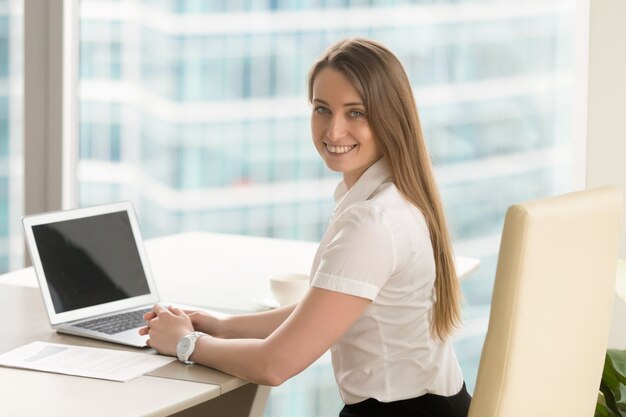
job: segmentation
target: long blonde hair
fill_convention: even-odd
[[[431,328],[432,334],[444,341],[461,322],[460,291],[455,268],[454,257],[440,196],[432,171],[430,158],[424,141],[416,105],[409,80],[398,58],[383,45],[368,39],[356,38],[343,40],[330,47],[312,67],[308,79],[308,97],[312,100],[313,83],[318,73],[325,68],[331,68],[340,72],[353,84],[363,100],[371,129],[377,139],[383,154],[391,166],[393,182],[406,199],[420,209],[428,224],[435,262],[436,274],[434,286],[436,297]]]

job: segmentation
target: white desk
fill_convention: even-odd
[[[269,390],[200,366],[187,367],[179,362],[175,362],[161,369],[127,383],[121,383],[0,367],[0,416],[56,415],[61,416],[165,416],[180,412],[181,417],[195,414],[232,416],[239,415],[261,415]],[[317,243],[193,232],[146,241],[146,249],[161,298],[168,301],[225,309],[229,311],[256,311],[266,309],[252,300],[270,296],[267,275],[281,271],[308,272],[317,248]],[[0,276],[0,300],[4,313],[0,318],[0,352],[4,352],[34,340],[122,349],[127,349],[117,345],[73,336],[58,334],[49,327],[42,301],[38,291],[36,278],[32,267]],[[459,276],[464,277],[478,268],[479,260],[458,257],[456,262]]]
[[[198,232],[189,232],[148,240],[144,243],[161,298],[168,301],[183,302],[194,305],[221,308],[227,311],[260,311],[266,308],[253,301],[271,296],[267,278],[270,274],[278,272],[298,272],[309,273],[318,244],[311,242]],[[33,269],[29,267],[0,276],[0,283],[38,288],[38,284]],[[479,259],[457,256],[456,260],[457,272],[461,280],[478,269],[480,263]]]

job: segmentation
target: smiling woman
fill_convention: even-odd
[[[315,142],[319,152],[321,143],[344,140],[362,141],[363,153],[352,158],[348,157],[339,164],[331,157],[327,165],[344,173],[344,184],[348,190],[364,171],[383,155],[390,165],[390,177],[401,195],[409,202],[419,209],[426,220],[432,242],[437,273],[435,285],[436,294],[435,311],[432,327],[438,337],[445,339],[460,320],[460,309],[457,298],[459,289],[452,257],[452,250],[440,196],[432,171],[429,154],[424,139],[411,86],[403,66],[395,55],[381,44],[365,39],[353,39],[337,43],[313,66],[309,74],[309,101],[315,102],[317,94],[326,95],[332,98],[335,110],[356,105],[364,108],[369,117],[356,119],[357,123],[346,123],[353,119],[340,114],[330,118],[327,124],[320,122],[318,130],[316,113],[312,118],[312,129]],[[331,109],[324,108],[323,115],[332,115]],[[355,110],[349,110],[347,115],[352,115]],[[324,148],[323,157],[329,154]],[[356,113],[363,114],[358,108]]]
[[[147,324],[139,333],[150,336],[149,345],[164,354],[175,355],[184,363],[197,362],[260,384],[275,386],[298,374],[330,349],[337,383],[344,404],[340,417],[416,415],[427,417],[467,417],[470,400],[449,336],[460,321],[459,289],[449,237],[437,188],[434,182],[408,79],[398,59],[385,47],[371,40],[356,38],[332,45],[314,65],[309,76],[309,91],[312,104],[311,127],[314,142],[327,167],[344,175],[335,192],[336,205],[328,229],[320,243],[311,268],[309,289],[300,302],[268,312],[221,319],[199,312],[189,312],[157,306],[145,316]]]
[[[316,75],[312,85],[312,99],[313,113],[311,119],[311,127],[314,144],[327,165],[331,170],[343,173],[344,182],[348,188],[352,186],[364,171],[382,156],[366,115],[366,109],[358,92],[346,77],[340,72],[331,68],[324,68]]]

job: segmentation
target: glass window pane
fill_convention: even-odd
[[[23,245],[20,221],[23,211],[23,176],[22,172],[23,162],[22,154],[23,118],[23,0],[0,0],[0,273],[23,267]]]
[[[529,1],[523,9],[504,1],[456,0],[409,2],[387,1],[222,1],[140,0],[131,1],[82,0],[81,5],[81,42],[79,204],[90,205],[126,198],[135,202],[146,238],[191,229],[319,241],[333,206],[332,194],[339,177],[326,168],[311,143],[305,79],[310,65],[328,45],[346,36],[367,36],[387,44],[402,60],[415,91],[424,133],[431,153],[453,235],[456,254],[481,258],[481,268],[463,283],[465,328],[454,339],[470,392],[473,388],[487,321],[501,231],[506,208],[515,202],[570,191],[581,185],[573,183],[575,170],[572,128],[576,1],[549,2]],[[337,415],[340,402],[328,361],[322,361],[273,392],[265,415]],[[205,207],[185,207],[190,195],[214,196],[235,190],[251,198],[235,208],[214,198],[206,198]],[[303,184],[316,192],[302,201],[292,190]]]

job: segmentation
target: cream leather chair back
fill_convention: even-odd
[[[482,353],[474,395],[469,417],[593,417],[603,365],[611,317],[622,212],[622,194],[616,188],[604,187],[511,206],[506,215],[499,256],[488,330]]]

